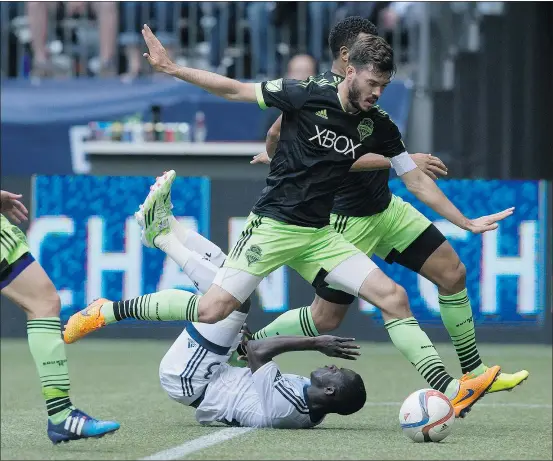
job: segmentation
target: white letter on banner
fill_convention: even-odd
[[[164,261],[163,270],[158,286],[158,291],[175,288],[183,288],[187,290],[192,290],[197,291],[192,281],[177,264],[170,257],[166,257]],[[198,224],[196,218],[192,217],[176,217],[177,221],[182,225],[197,232],[198,230]]]
[[[257,290],[263,310],[269,312],[279,312],[287,310],[288,306],[287,277],[286,268],[282,266],[262,280]],[[233,248],[246,224],[247,218],[243,217],[233,217],[229,219],[229,248]]]
[[[483,238],[482,293],[481,311],[486,314],[494,314],[498,312],[497,285],[497,276],[518,276],[518,289],[517,312],[524,315],[535,314],[540,307],[535,305],[536,299],[536,273],[537,269],[536,258],[537,225],[535,221],[523,221],[520,226],[519,252],[520,256],[515,257],[509,256],[498,256],[498,230],[484,233]]]
[[[142,245],[140,235],[140,228],[133,217],[127,217],[125,224],[125,248],[123,252],[104,252],[103,248],[104,234],[104,221],[102,217],[94,216],[89,218],[87,226],[88,242],[86,291],[87,303],[91,302],[96,298],[107,295],[103,293],[102,277],[103,271],[120,271],[124,272],[123,281],[123,300],[139,296],[141,292],[142,266]]]
[[[27,237],[31,253],[36,260],[40,263],[41,255],[41,248],[43,242],[49,234],[65,235],[69,236],[74,234],[74,221],[70,218],[62,216],[47,216],[34,219],[27,232]],[[73,302],[73,294],[72,290],[62,289],[57,291],[60,297],[62,306],[71,306]]]

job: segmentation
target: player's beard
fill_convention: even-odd
[[[360,97],[361,92],[356,80],[354,79],[351,84],[348,90],[348,99],[352,107],[353,107],[358,111],[362,111],[362,109],[359,103],[361,96]]]

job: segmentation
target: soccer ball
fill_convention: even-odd
[[[399,414],[399,421],[404,434],[413,441],[418,443],[423,442],[438,442],[442,440],[450,434],[455,418],[454,410],[448,398],[442,393],[436,390],[430,389],[421,389],[409,395],[405,400],[401,407]]]

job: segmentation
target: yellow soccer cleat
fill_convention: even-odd
[[[104,317],[101,312],[101,308],[103,304],[110,301],[104,298],[100,298],[91,303],[84,309],[71,316],[65,326],[63,336],[65,343],[73,343],[90,333],[101,328],[106,325]]]
[[[500,371],[500,366],[494,366],[487,369],[484,373],[479,376],[475,377],[469,374],[465,374],[460,380],[460,384],[458,393],[451,401],[451,403],[454,408],[456,417],[464,418],[478,400],[485,395],[486,391],[490,388]]]
[[[486,393],[491,393],[503,391],[512,391],[516,387],[524,382],[529,376],[529,372],[526,370],[522,370],[513,374],[501,372]]]

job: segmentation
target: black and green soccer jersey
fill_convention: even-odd
[[[378,170],[348,174],[338,189],[334,201],[332,213],[341,215],[362,217],[369,216],[382,212],[388,207],[391,199],[391,193],[388,185],[389,177],[389,170]],[[388,147],[392,149],[385,151],[370,151],[374,153],[389,156],[397,155],[405,150],[400,137],[399,131],[395,125],[389,118],[377,105],[371,113],[376,110],[379,116],[388,120],[391,132],[395,133]],[[342,81],[343,77],[329,71],[324,74],[327,79],[338,83]]]
[[[344,110],[337,91],[338,79],[327,73],[303,81],[280,79],[256,84],[257,101],[261,107],[275,107],[283,111],[282,127],[279,141],[262,194],[252,210],[255,214],[295,225],[319,228],[329,224],[329,216],[334,204],[334,197],[347,175],[352,164],[361,156],[372,151],[392,157],[405,151],[398,129],[388,117],[375,108],[368,112],[348,113]]]

